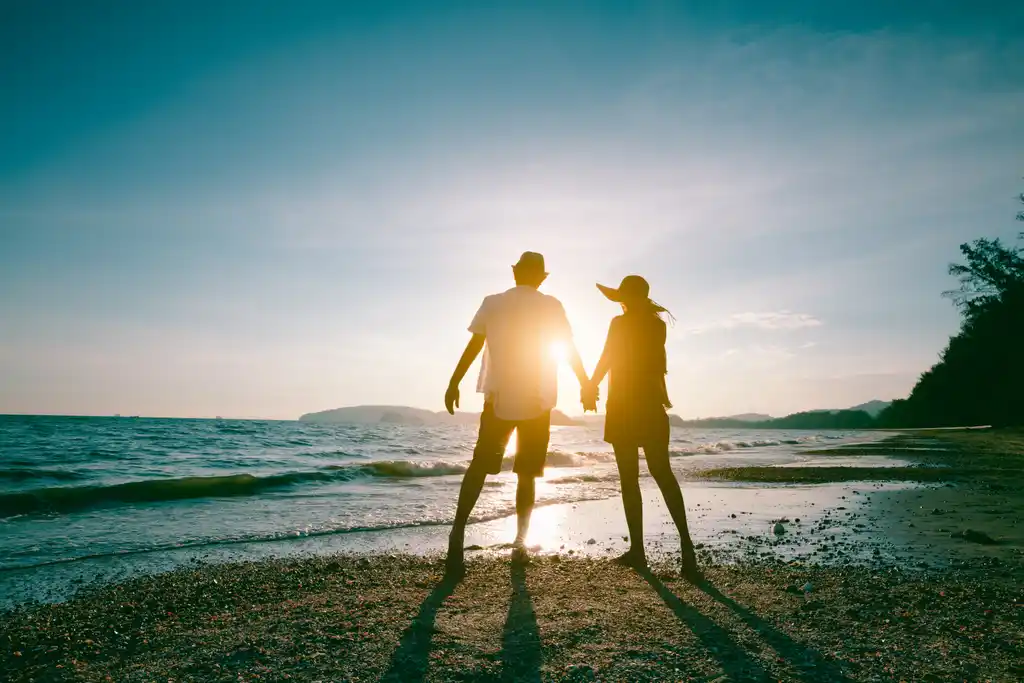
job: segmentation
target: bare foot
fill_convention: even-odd
[[[614,562],[629,567],[637,569],[642,569],[647,567],[647,561],[644,553],[640,551],[634,551],[632,549],[614,559]]]
[[[461,557],[456,559],[450,557],[446,559],[444,578],[447,580],[453,580],[457,581],[462,579],[465,575],[466,570],[464,562]]]
[[[465,573],[464,554],[464,536],[461,534],[452,533],[449,538],[449,544],[446,559],[446,576],[456,577],[460,578]]]
[[[525,545],[521,540],[517,539],[512,546],[511,558],[512,562],[520,563],[524,564],[529,563],[530,559],[529,551]]]
[[[704,579],[703,575],[698,565],[692,544],[684,544],[681,549],[681,576],[691,582],[696,583]]]

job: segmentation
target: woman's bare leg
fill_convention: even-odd
[[[692,540],[689,535],[684,498],[675,475],[670,466],[668,448],[667,444],[651,447],[645,446],[645,455],[650,472],[658,485],[680,536],[683,572],[688,575],[696,576],[698,572]]]
[[[620,559],[628,564],[638,564],[642,566],[646,564],[644,546],[642,502],[639,483],[639,453],[637,447],[614,446],[614,450],[620,479],[620,485],[623,504],[630,541],[630,550]]]

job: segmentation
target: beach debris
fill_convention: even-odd
[[[995,545],[999,543],[985,532],[971,529],[965,529],[965,530],[951,533],[950,538],[959,538],[966,541],[976,543],[987,545]]]
[[[786,530],[784,526],[781,522],[776,522],[773,527],[773,533],[776,535],[782,535],[786,533]]]

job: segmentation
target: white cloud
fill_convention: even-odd
[[[714,330],[733,329],[741,327],[750,327],[768,330],[790,330],[821,326],[823,322],[811,314],[791,312],[787,310],[766,312],[746,312],[734,314],[726,318],[692,328],[688,331],[692,334],[700,334]]]

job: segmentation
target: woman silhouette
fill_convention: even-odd
[[[666,390],[666,325],[661,315],[668,311],[649,298],[649,284],[641,276],[631,275],[623,279],[618,289],[597,285],[601,292],[610,300],[621,304],[624,313],[612,319],[602,356],[591,380],[590,392],[594,396],[603,377],[610,372],[604,440],[613,446],[620,478],[621,491],[631,548],[617,561],[638,568],[646,566],[642,514],[642,501],[639,484],[639,449],[643,447],[649,470],[659,487],[680,535],[682,572],[688,578],[700,577],[693,546],[688,530],[683,495],[669,463],[669,421],[666,409],[671,407]]]

